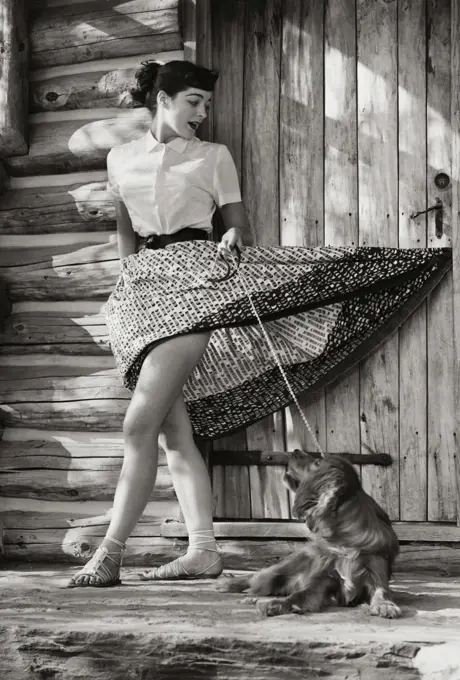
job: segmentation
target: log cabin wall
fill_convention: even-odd
[[[147,58],[169,59],[185,57],[178,0],[90,0],[82,3],[66,0],[30,0],[28,7],[29,87],[28,154],[12,155],[2,148],[3,164],[11,178],[0,201],[0,278],[6,282],[14,308],[0,332],[1,413],[3,437],[0,447],[0,523],[4,529],[4,551],[7,558],[84,561],[105,530],[122,459],[121,425],[130,394],[118,385],[101,308],[118,275],[114,208],[105,197],[107,151],[114,145],[141,135],[149,122],[144,110],[133,110],[130,91],[139,62]],[[131,559],[135,561],[152,551],[166,558],[172,552],[172,539],[161,539],[159,527],[164,518],[178,517],[178,508],[164,456],[160,457],[159,482],[149,502],[144,520],[131,540]],[[27,8],[17,2],[14,17]]]
[[[147,122],[144,110],[132,110],[129,90],[137,64],[144,58],[189,58],[221,70],[212,115],[200,136],[228,144],[239,169],[244,200],[258,245],[418,245],[451,245],[457,184],[442,192],[446,228],[442,239],[436,239],[432,217],[410,220],[409,213],[434,203],[433,176],[441,169],[453,177],[451,111],[458,68],[451,34],[460,33],[454,0],[338,0],[320,2],[268,0],[184,1],[180,9],[177,0],[86,0],[31,0],[29,18],[30,66],[29,153],[5,156],[4,163],[11,178],[7,192],[0,199],[0,275],[7,283],[14,310],[0,331],[3,439],[0,446],[0,520],[3,524],[6,558],[84,562],[105,531],[122,457],[121,425],[130,395],[118,383],[101,309],[118,276],[114,210],[105,197],[105,158],[110,147],[143,133]],[[390,468],[361,467],[362,483],[388,510],[403,541],[458,542],[455,455],[454,369],[455,365],[451,276],[384,345],[343,380],[300,402],[322,445],[327,451],[390,452],[394,462]],[[210,464],[215,500],[216,529],[229,566],[255,565],[268,556],[284,555],[303,531],[290,520],[289,499],[281,480],[285,449],[315,449],[296,412],[288,408],[234,436],[215,442]],[[161,456],[157,485],[145,514],[128,543],[126,563],[159,562],[176,554],[174,538],[186,535],[181,523],[167,521],[180,516],[165,461]],[[457,550],[412,544],[403,550],[400,564],[438,567],[440,558],[460,563]],[[239,452],[238,465],[235,459],[218,451]]]

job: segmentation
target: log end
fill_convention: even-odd
[[[22,156],[28,154],[28,143],[23,133],[18,129],[10,127],[0,128],[0,155],[5,157],[18,156]]]

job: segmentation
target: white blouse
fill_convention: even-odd
[[[185,227],[199,228],[208,232],[212,230],[211,218],[217,206],[242,201],[236,167],[229,151],[225,145],[201,141],[195,137],[188,139],[177,137],[166,144],[157,142],[149,129],[147,134],[136,140],[112,148],[107,157],[108,183],[106,188],[110,199],[123,201],[131,218],[133,229],[142,236],[154,234],[171,234]]]

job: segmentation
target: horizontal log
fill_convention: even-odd
[[[0,328],[0,354],[14,354],[20,351],[24,353],[32,353],[36,351],[65,354],[90,354],[94,355],[110,353],[109,340],[104,315],[100,314],[89,315],[67,312],[43,312],[39,314],[29,313],[13,313]]]
[[[106,181],[83,183],[72,183],[65,186],[10,190],[0,200],[0,219],[2,235],[9,234],[39,235],[63,232],[74,232],[115,231],[115,208],[113,202],[107,197]]]
[[[86,535],[83,539],[63,544],[60,540],[61,536],[56,536],[55,542],[37,543],[12,543],[5,544],[5,559],[37,562],[82,564],[86,562],[100,542],[100,537]],[[281,558],[289,555],[296,547],[296,541],[223,541],[219,543],[226,568],[231,569],[251,568],[256,569],[268,564],[277,562]],[[187,541],[150,536],[142,537],[133,536],[128,539],[123,562],[125,566],[158,566],[185,553],[187,548]]]
[[[107,0],[93,3],[76,3],[72,6],[51,8],[32,13],[30,17],[30,59],[31,69],[53,65],[76,63],[109,58],[180,49],[182,45],[179,27],[178,0],[131,0],[125,3],[118,0]]]
[[[28,469],[11,472],[0,471],[0,496],[7,496],[19,498],[35,498],[43,500],[84,500],[97,501],[113,499],[121,467],[121,459],[119,470],[98,470],[96,464],[90,469],[81,470],[77,469]],[[174,499],[175,495],[167,465],[158,468],[155,486],[149,500]]]
[[[125,399],[100,399],[61,403],[57,402],[23,403],[12,406],[7,404],[0,404],[0,422],[2,426],[21,427],[30,427],[45,429],[59,428],[71,430],[104,431],[109,432],[118,431],[123,420],[129,401],[129,397]]]
[[[298,539],[305,538],[306,534],[304,523],[300,521],[285,521],[276,520],[272,521],[214,521],[214,531],[217,539],[228,538],[226,539],[247,538],[272,540],[281,539]],[[393,526],[400,541],[411,541],[437,543],[447,542],[460,543],[460,528],[453,524],[429,522],[394,522]],[[166,520],[161,527],[161,535],[170,538],[185,538],[188,534],[184,523],[172,520]]]
[[[183,51],[178,51],[144,54],[132,58],[106,59],[80,64],[32,70],[29,77],[30,97],[30,111],[34,113],[38,112],[93,108],[129,108],[134,106],[131,90],[136,84],[135,73],[140,66],[141,61],[153,59],[163,62],[183,59]]]
[[[287,556],[302,545],[303,541],[269,540],[234,540],[220,539],[219,543],[226,570],[259,569],[274,563]],[[49,563],[84,564],[100,542],[100,537],[87,536],[82,540],[62,544],[58,535],[55,542],[39,543],[23,543],[5,544],[5,558],[8,560]],[[427,572],[453,576],[460,576],[460,549],[454,547],[421,545],[402,545],[396,565],[396,571],[401,573],[410,572]],[[185,553],[187,546],[187,540],[171,539],[160,537],[134,537],[129,537],[123,562],[125,566],[158,566]]]
[[[76,500],[52,501],[37,499],[32,499],[5,497],[0,497],[0,521],[10,528],[38,528],[43,525],[53,527],[52,520],[45,519],[49,516],[64,517],[76,522],[73,526],[80,526],[79,522],[99,518],[106,517],[109,523],[113,510],[113,499],[102,501],[80,501]],[[147,502],[143,515],[147,518],[174,518],[179,519],[179,505],[177,500],[163,500]],[[19,515],[36,519],[26,523],[9,523],[9,518]]]
[[[53,234],[51,238],[55,238],[57,242],[48,246],[49,235],[42,235],[38,238],[43,240],[41,244],[34,247],[34,237],[28,236],[0,236],[0,277],[7,267],[28,267],[29,272],[31,268],[40,269],[40,264],[43,266],[55,261],[58,256],[64,256],[70,252],[101,245],[115,244],[115,236],[110,232],[97,232],[83,233],[79,232],[66,234]],[[15,247],[8,247],[9,243],[5,242],[13,238],[16,242]],[[24,247],[25,241],[29,241],[30,247]],[[20,246],[16,247],[19,240]],[[117,252],[115,247],[112,252]]]
[[[0,440],[0,472],[8,472],[27,469],[99,470],[119,471],[122,465],[124,446],[123,441],[116,443],[95,442],[87,443],[36,440],[28,441],[10,441]],[[160,446],[159,450],[158,465],[163,466],[167,464],[164,451]]]
[[[55,377],[25,378],[17,380],[9,380],[6,385],[2,385],[2,395],[3,403],[10,404],[51,402],[57,403],[77,401],[81,399],[101,399],[105,398],[122,399],[128,397],[130,393],[122,386],[120,378],[115,369],[94,371],[92,375],[81,375],[77,377]]]
[[[29,153],[24,156],[5,159],[5,166],[10,175],[22,177],[30,175],[39,175],[105,169],[107,152],[113,147],[138,138],[144,134],[148,128],[151,120],[150,112],[144,107],[126,110],[108,109],[97,109],[52,113],[35,114],[29,117]]]
[[[68,300],[91,299],[106,300],[112,291],[118,278],[120,271],[117,245],[115,241],[109,243],[75,249],[41,262],[20,266],[6,267],[1,270],[1,276],[8,286],[10,298],[13,302],[23,300]]]
[[[28,123],[28,88],[29,44],[25,0],[2,0],[0,7],[1,62],[0,79],[0,157],[13,156],[27,153]]]
[[[113,356],[95,356],[87,355],[83,356],[48,354],[33,354],[29,355],[18,354],[5,356],[0,355],[0,383],[2,387],[2,395],[4,387],[14,380],[71,377],[77,378],[83,375],[91,375],[99,371],[112,371],[115,367],[115,362]]]
[[[105,536],[111,519],[110,515],[104,515],[96,517],[75,517],[63,514],[58,515],[51,513],[38,515],[26,512],[0,513],[0,519],[4,528],[4,542],[11,545],[23,543],[28,544],[36,544],[55,543],[59,540],[63,543],[80,543],[90,539],[100,539]],[[162,516],[148,517],[144,515],[138,522],[131,535],[134,538],[161,537]],[[170,502],[164,502],[165,509],[169,506]]]

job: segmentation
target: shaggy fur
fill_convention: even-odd
[[[346,606],[369,602],[370,614],[393,619],[402,614],[392,599],[389,584],[393,563],[399,551],[398,541],[387,514],[363,489],[353,466],[340,455],[329,455],[323,460],[297,450],[290,454],[288,468],[282,480],[294,494],[293,515],[304,521],[308,531],[308,540],[305,547],[279,563],[247,577],[222,578],[216,585],[219,590],[231,592],[246,592],[254,596],[279,596],[258,606],[267,617],[292,612],[315,612],[332,603]]]

